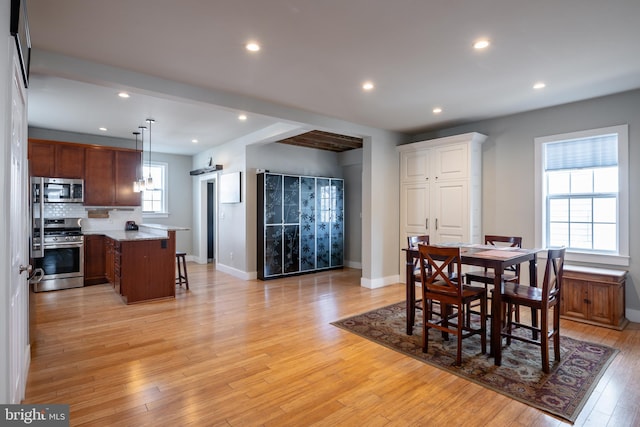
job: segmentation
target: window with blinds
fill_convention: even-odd
[[[620,158],[627,148],[626,126],[619,126],[537,139],[537,157],[540,163],[541,199],[541,229],[544,246],[565,246],[569,251],[616,256],[628,250],[628,242],[622,238],[623,228],[629,227],[623,221],[628,217],[627,184],[621,186],[621,177],[627,177],[628,160]],[[626,132],[619,132],[623,127]]]
[[[563,246],[576,249],[591,251],[617,252],[618,183],[617,134],[611,134],[566,141],[547,143],[544,150],[547,201],[546,205],[548,222],[547,233],[547,240],[551,246]]]

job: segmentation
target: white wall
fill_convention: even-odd
[[[489,135],[483,146],[483,234],[497,234],[522,235],[524,246],[533,245],[535,241],[534,228],[534,139],[538,137],[622,124],[629,124],[630,202],[630,254],[631,262],[626,284],[626,297],[627,317],[633,321],[640,322],[640,263],[636,262],[640,254],[640,224],[637,220],[640,216],[640,90],[624,93],[470,124],[417,135],[412,139],[415,141],[474,131]]]
[[[340,154],[340,163],[345,184],[345,266],[353,268],[362,268],[362,181],[363,167],[362,163],[363,153],[362,149],[350,150]]]
[[[189,173],[192,165],[192,157],[181,155],[161,153],[152,153],[152,161],[163,162],[168,164],[167,173],[168,217],[147,217],[143,215],[143,223],[153,223],[190,228],[188,230],[176,232],[176,250],[186,252],[189,257],[192,253],[193,247],[193,205],[192,178]]]
[[[362,267],[363,271],[361,281],[362,287],[375,288],[399,282],[400,276],[397,261],[398,257],[397,244],[399,237],[399,156],[395,147],[402,141],[392,135],[375,135],[377,136],[364,138],[362,189],[363,193],[362,206]]]
[[[198,262],[207,263],[207,235],[206,222],[207,182],[216,182],[216,194],[219,194],[218,179],[220,174],[241,171],[241,203],[217,204],[217,228],[216,232],[218,245],[215,250],[217,268],[241,278],[250,279],[250,271],[247,266],[246,229],[246,190],[247,180],[245,168],[245,145],[241,143],[235,144],[229,143],[201,153],[192,158],[192,169],[199,169],[207,166],[209,157],[213,158],[213,163],[223,165],[223,170],[217,173],[196,176],[192,177],[193,193],[193,224],[194,232],[193,251],[194,259]]]

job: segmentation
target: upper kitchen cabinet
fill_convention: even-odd
[[[29,140],[29,162],[30,176],[35,176],[65,178],[83,178],[85,169],[85,147],[79,144],[34,140]]]
[[[116,151],[115,154],[115,205],[120,206],[137,206],[141,205],[141,193],[137,193],[133,191],[133,182],[137,180],[137,169],[141,162],[141,153],[137,151]]]
[[[85,160],[86,169],[85,180],[85,205],[94,206],[108,206],[112,205],[115,199],[115,179],[114,152],[109,149],[91,149],[86,151]]]
[[[141,152],[136,150],[66,142],[29,139],[29,164],[30,176],[84,179],[85,206],[141,206],[141,194],[133,192],[133,183],[137,177],[137,171],[141,161]]]
[[[140,152],[129,150],[101,148],[86,149],[85,162],[86,166],[85,181],[85,205],[94,206],[139,206],[141,202],[140,193],[133,193],[133,183],[136,179],[136,170],[141,161]]]

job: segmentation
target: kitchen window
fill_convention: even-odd
[[[538,138],[535,139],[536,164],[536,246],[548,247],[567,246],[566,259],[583,262],[620,265],[629,265],[628,248],[629,211],[628,204],[628,126],[624,125]]]
[[[142,193],[142,210],[144,216],[164,216],[168,214],[167,209],[167,169],[168,165],[165,163],[155,162],[151,162],[151,165],[143,165],[143,177],[151,176],[154,184],[153,189],[145,189]]]

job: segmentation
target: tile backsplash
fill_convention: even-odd
[[[142,212],[140,207],[126,208],[122,208],[122,211],[117,208],[99,208],[109,210],[109,218],[88,218],[88,210],[98,208],[87,207],[78,203],[50,203],[44,205],[44,214],[45,218],[83,218],[82,223],[83,231],[123,230],[124,230],[125,222],[133,220],[137,223],[142,223]]]

